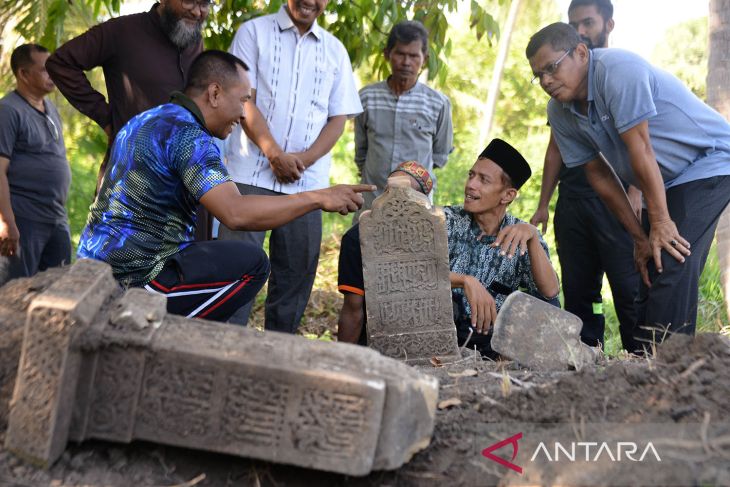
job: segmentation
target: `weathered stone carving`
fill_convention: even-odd
[[[104,303],[119,289],[108,267],[100,267],[83,262],[68,271],[64,276],[33,300],[28,310],[23,342],[15,389],[10,407],[6,444],[10,447],[18,446],[23,455],[44,464],[58,457],[65,448],[80,365],[80,354],[71,347],[74,338],[88,326]]]
[[[443,210],[432,208],[426,196],[411,189],[408,178],[391,178],[385,193],[375,200],[370,213],[363,214],[360,219],[360,230],[367,313],[368,342],[370,347],[388,356],[403,360],[410,364],[424,364],[435,356],[450,358],[458,358],[458,352],[451,300],[448,258],[448,247]]]
[[[375,469],[391,469],[399,467],[430,442],[439,387],[435,379],[366,348],[315,341],[283,334],[258,332],[251,329],[163,314],[164,297],[136,289],[115,301],[118,292],[108,267],[101,262],[82,260],[31,304],[6,443],[8,449],[47,466],[60,456],[68,439],[80,441],[90,438],[127,442],[137,439],[215,451],[361,476]]]
[[[597,356],[591,348],[581,342],[580,337],[583,322],[575,315],[520,291],[516,291],[508,296],[502,306],[495,322],[491,345],[494,350],[504,356],[517,361],[526,367],[548,370],[565,370],[571,366],[579,369],[585,365],[596,361]]]

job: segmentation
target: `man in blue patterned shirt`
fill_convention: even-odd
[[[463,345],[469,336],[469,346],[476,346],[484,356],[495,356],[489,344],[491,339],[490,329],[507,295],[520,288],[537,297],[556,304],[559,291],[558,279],[550,261],[548,248],[536,227],[518,219],[507,212],[507,208],[516,197],[519,189],[531,175],[529,164],[515,148],[500,139],[494,139],[480,155],[469,172],[465,188],[464,206],[448,206],[444,208],[447,226],[449,253],[450,277],[459,345]]]
[[[233,55],[219,51],[207,51],[196,58],[191,67],[185,93],[173,93],[172,102],[141,113],[129,121],[117,135],[112,149],[109,168],[80,239],[78,257],[94,258],[109,263],[117,280],[125,287],[137,286],[168,296],[168,311],[175,314],[225,321],[237,309],[252,299],[268,277],[269,263],[263,250],[250,244],[236,241],[193,242],[198,202],[230,228],[256,230],[273,228],[316,209],[346,214],[362,205],[361,191],[371,190],[371,186],[340,186],[279,197],[241,195],[222,162],[214,137],[224,139],[244,117],[244,105],[252,96],[246,65]]]

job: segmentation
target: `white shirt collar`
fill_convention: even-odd
[[[286,10],[286,4],[283,4],[276,15],[276,19],[279,26],[282,31],[290,29],[297,29],[293,21]],[[305,36],[311,33],[317,40],[321,40],[323,36],[323,29],[318,24],[316,20],[315,21],[309,30],[302,36]]]

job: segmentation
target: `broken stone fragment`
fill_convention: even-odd
[[[150,326],[157,327],[161,324],[166,312],[167,301],[165,295],[152,293],[140,288],[132,288],[126,292],[124,296],[118,301],[111,317],[111,323],[112,327],[120,329],[131,329],[142,330]]]
[[[106,263],[82,260],[31,303],[6,441],[7,449],[47,467],[61,455],[68,439],[79,441],[96,438],[127,443],[135,439],[244,456],[352,475],[364,475],[375,469],[396,469],[429,444],[433,430],[438,389],[438,380],[367,348],[309,340],[305,338],[164,314],[162,297],[131,289],[122,298]]]
[[[566,370],[570,367],[581,368],[590,363],[595,363],[597,355],[580,341],[580,332],[582,328],[582,321],[575,315],[520,291],[516,291],[508,296],[501,308],[495,322],[491,345],[494,350],[503,356],[516,361],[527,367],[542,370]]]

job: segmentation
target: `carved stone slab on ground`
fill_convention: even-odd
[[[14,394],[10,405],[9,422],[6,438],[7,447],[33,462],[46,466],[58,457],[63,451],[67,442],[75,391],[80,367],[80,353],[72,347],[73,340],[89,326],[103,304],[113,296],[118,287],[108,266],[94,261],[81,260],[45,291],[33,300],[28,309],[23,341]]]
[[[354,475],[364,475],[375,469],[396,469],[429,444],[433,430],[438,389],[437,380],[367,348],[309,340],[299,337],[164,314],[164,297],[133,289],[116,301],[115,284],[106,264],[81,260],[30,307],[27,327],[53,331],[51,344],[43,333],[26,333],[7,439],[8,449],[48,466],[63,452],[67,439],[81,441],[91,438],[128,442],[137,439],[237,455]],[[48,320],[38,310],[48,310],[48,316],[65,318]]]
[[[565,370],[572,366],[578,369],[587,364],[595,362],[596,356],[590,347],[583,344],[580,340],[582,321],[575,315],[520,291],[516,291],[507,297],[497,316],[491,341],[492,348],[503,356],[516,361],[527,367],[545,370]]]
[[[410,364],[426,364],[432,357],[459,358],[453,316],[449,276],[448,245],[443,211],[432,207],[426,196],[411,189],[407,178],[390,179],[387,191],[375,200],[370,213],[363,214],[360,219],[360,231],[367,313],[368,342],[370,347],[388,356],[403,360]]]

